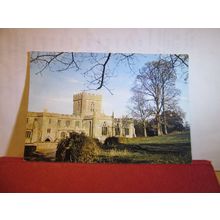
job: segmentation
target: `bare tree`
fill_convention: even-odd
[[[81,71],[86,80],[88,84],[87,86],[88,90],[95,90],[103,88],[107,89],[111,94],[112,92],[108,87],[108,82],[110,78],[114,75],[114,70],[121,64],[126,64],[132,73],[135,73],[134,69],[135,61],[138,56],[146,56],[142,54],[126,53],[84,53],[62,52],[31,52],[31,65],[35,66],[37,70],[35,73],[37,74],[41,74],[48,69],[52,71],[56,71],[60,72],[72,69],[75,71]],[[181,68],[183,69],[182,74],[186,82],[188,78],[188,55],[184,54],[171,54],[169,55],[159,55],[159,59],[170,63],[173,69]],[[85,63],[90,64],[85,66]]]
[[[188,78],[189,74],[188,70],[189,64],[189,58],[188,54],[176,54],[162,55],[162,53],[159,57],[159,60],[164,61],[170,64],[170,67],[173,68],[173,69],[179,78],[183,78],[184,82],[188,82]],[[181,71],[180,75],[176,73],[178,73],[177,69],[181,69]]]
[[[176,98],[179,96],[180,92],[179,90],[175,88],[175,85],[177,76],[174,68],[173,68],[171,63],[163,60],[159,60],[158,62],[158,66],[157,66],[159,74],[161,78],[162,99],[161,101],[162,107],[162,111],[163,113],[167,110],[168,106],[174,103],[175,102],[176,104]],[[166,114],[163,114],[162,121],[163,126],[163,130],[164,134],[167,134],[167,125]]]
[[[157,130],[157,135],[162,135],[162,123],[164,126],[164,133],[167,134],[166,122],[165,113],[163,118],[161,118],[161,114],[166,111],[166,106],[171,103],[175,99],[176,99],[180,92],[175,87],[176,76],[174,71],[169,62],[162,60],[150,62],[145,65],[140,71],[137,77],[136,84],[135,86],[136,90],[145,94],[146,98],[151,106],[151,110],[154,112]]]
[[[114,74],[114,70],[121,64],[125,64],[129,67],[130,71],[133,71],[132,67],[134,64],[134,53],[129,54],[121,53],[84,53],[62,52],[59,53],[55,52],[51,53],[45,52],[46,53],[38,52],[32,52],[30,61],[32,66],[34,66],[38,71],[35,72],[35,74],[41,74],[48,69],[51,71],[56,71],[60,72],[72,69],[75,71],[80,71],[85,78],[88,84],[87,86],[88,90],[97,90],[103,88],[107,89],[112,94],[111,90],[107,87],[108,81]]]
[[[143,126],[144,136],[147,137],[147,122],[148,118],[152,115],[152,111],[151,107],[146,99],[146,98],[144,93],[138,90],[135,87],[132,89],[133,95],[131,98],[131,105],[128,107],[130,111],[130,113],[134,119],[140,120]]]

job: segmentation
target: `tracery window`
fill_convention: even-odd
[[[120,135],[120,128],[118,122],[115,128],[115,134],[116,136]]]
[[[105,136],[107,135],[107,129],[106,122],[104,122],[102,128],[102,135]]]

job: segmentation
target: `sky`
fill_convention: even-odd
[[[101,94],[103,99],[102,106],[102,111],[106,114],[110,115],[114,112],[115,117],[121,117],[126,115],[130,112],[128,110],[129,100],[132,96],[131,89],[134,83],[138,70],[142,68],[146,62],[149,62],[156,59],[157,55],[144,55],[140,54],[135,56],[136,57],[132,66],[133,72],[131,71],[126,62],[121,62],[116,67],[116,59],[112,58],[107,70],[107,73],[110,69],[112,74],[107,83],[107,87],[111,92],[104,88],[97,90],[92,90],[88,89],[88,78],[84,78],[83,72],[90,68],[91,63],[86,61],[81,65],[81,69],[77,71],[73,69],[69,69],[65,71],[59,72],[47,69],[40,74],[36,74],[39,70],[38,65],[31,65],[30,89],[29,98],[29,104],[28,111],[43,112],[46,108],[48,112],[67,114],[73,114],[73,95],[83,91],[95,94]],[[176,87],[181,90],[181,94],[179,104],[180,106],[186,114],[186,119],[189,123],[189,109],[188,88],[188,84],[182,79],[177,79]],[[84,52],[80,54],[84,57]]]

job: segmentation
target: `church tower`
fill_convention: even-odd
[[[94,111],[98,116],[101,112],[102,104],[102,97],[101,95],[97,95],[84,92],[74,95],[73,96],[73,114],[77,116],[89,116],[94,114]]]

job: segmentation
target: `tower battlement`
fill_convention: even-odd
[[[102,95],[93,94],[91,93],[82,92],[74,95],[73,96],[73,114],[76,115],[92,115],[95,113],[101,113],[102,97]]]
[[[73,97],[73,101],[83,99],[98,101],[101,101],[102,99],[102,95],[89,93],[85,92],[80,92],[82,93],[74,94]]]

